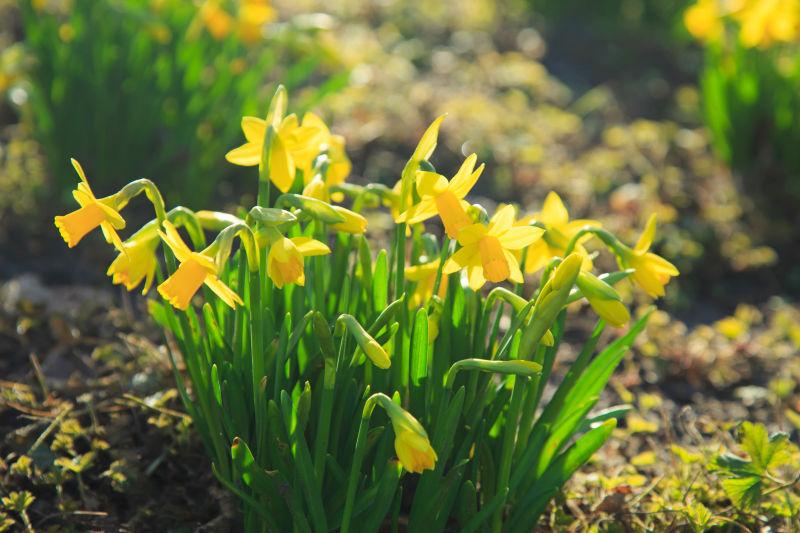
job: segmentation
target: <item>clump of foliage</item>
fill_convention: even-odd
[[[43,149],[56,187],[50,190],[65,197],[69,189],[69,167],[64,164],[64,152],[91,161],[90,168],[104,187],[120,187],[126,175],[164,175],[161,185],[170,195],[180,192],[187,205],[201,205],[212,195],[226,169],[219,155],[236,137],[236,125],[227,120],[229,112],[244,113],[254,110],[276,76],[283,76],[292,88],[301,86],[314,74],[319,80],[337,74],[335,64],[316,38],[317,29],[291,24],[284,30],[265,32],[267,24],[276,20],[277,13],[267,0],[206,1],[199,4],[180,0],[150,1],[49,2],[36,0],[22,2],[24,40],[23,47],[30,64],[16,84],[27,96],[15,96]],[[336,87],[341,79],[334,77],[306,97],[311,103]]]
[[[625,406],[591,414],[605,385],[650,314],[646,311],[625,334],[595,352],[606,324],[621,328],[631,317],[613,284],[629,277],[651,297],[663,296],[666,283],[679,273],[672,264],[650,251],[656,228],[654,216],[634,247],[627,246],[593,220],[572,220],[557,194],[549,194],[540,212],[518,219],[514,206],[500,206],[492,216],[464,199],[484,171],[471,154],[451,180],[436,172],[431,162],[443,116],[426,130],[393,189],[377,184],[362,186],[345,183],[350,167],[343,143],[315,114],[286,115],[286,91],[282,88],[276,92],[265,119],[245,116],[241,124],[247,142],[225,156],[233,164],[258,167],[258,205],[238,215],[176,207],[168,212],[156,185],[147,179],[133,181],[111,196],[96,198],[79,163],[72,161],[81,179],[75,194],[81,208],[54,221],[70,248],[97,226],[120,253],[107,271],[115,283],[147,291],[156,278],[163,301],[150,301],[151,312],[180,348],[192,386],[187,390],[177,375],[180,393],[212,460],[214,473],[242,502],[246,530],[330,529],[374,531],[403,517],[411,528],[442,530],[455,520],[464,530],[523,531],[534,527],[550,499],[608,438]],[[601,318],[548,403],[541,402],[564,332],[568,304],[585,300]],[[389,249],[377,251],[365,236],[368,222],[363,212],[388,204],[395,222]],[[152,202],[157,217],[123,242],[117,232],[126,225],[120,211],[141,192]],[[615,256],[621,270],[596,276],[585,243],[594,238]],[[444,227],[443,241],[425,231],[423,222],[438,215]],[[539,285],[527,296],[523,271],[538,275]],[[164,242],[166,275],[155,255]],[[483,293],[486,282],[513,284]],[[176,227],[185,227],[192,244],[190,249]],[[192,305],[198,291],[206,296],[201,308]],[[207,230],[218,232],[208,245]],[[350,209],[333,203],[349,200]],[[422,474],[413,480],[402,472]]]

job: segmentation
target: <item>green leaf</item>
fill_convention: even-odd
[[[750,422],[744,422],[740,429],[741,447],[750,457],[757,473],[764,474],[771,468],[775,468],[787,464],[791,459],[791,452],[787,433],[777,433],[769,436],[766,427],[762,424],[754,424]]]
[[[411,374],[411,379],[412,383],[415,387],[419,387],[422,381],[427,377],[428,367],[428,321],[427,310],[424,308],[419,308],[416,314],[413,331],[411,357],[412,355]]]
[[[726,493],[736,507],[746,510],[756,505],[762,496],[762,491],[763,487],[762,478],[756,475],[741,477],[736,477],[722,480],[721,484]]]

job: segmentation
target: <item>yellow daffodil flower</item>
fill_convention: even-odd
[[[306,175],[310,174],[312,162],[326,144],[330,135],[327,128],[320,118],[312,113],[306,113],[301,126],[296,115],[292,114],[283,119],[277,129],[276,134],[272,137],[269,152],[270,179],[282,193],[288,192],[294,182],[296,171],[301,170]],[[242,117],[241,126],[247,142],[241,146],[226,153],[226,159],[233,164],[244,166],[255,166],[260,163],[263,144],[268,125],[264,119],[250,116]]]
[[[522,218],[517,222],[517,226],[526,226],[533,221],[539,222],[546,227],[543,236],[528,247],[524,268],[527,273],[535,273],[545,266],[554,257],[562,256],[571,238],[584,226],[600,226],[599,221],[580,219],[570,221],[568,212],[558,194],[550,191],[545,200],[541,212]],[[574,250],[584,256],[584,269],[591,269],[592,263],[585,249],[581,246],[580,241]],[[591,238],[587,234],[586,239]]]
[[[469,204],[463,200],[475,184],[483,171],[484,165],[474,168],[477,160],[476,154],[472,154],[464,162],[454,177],[449,181],[442,175],[434,172],[424,171],[418,171],[416,175],[417,191],[421,198],[420,202],[398,217],[398,222],[406,222],[410,224],[415,224],[430,218],[438,213],[444,225],[445,231],[450,238],[457,238],[459,231],[472,223],[466,211]]]
[[[281,237],[271,244],[267,260],[267,270],[269,275],[276,287],[281,288],[286,284],[294,283],[302,286],[305,282],[304,265],[304,257],[329,254],[330,250],[328,246],[316,240],[306,237],[297,237],[291,238]]]
[[[330,203],[330,196],[328,186],[321,178],[320,176],[315,176],[312,180],[307,183],[302,191],[302,195],[308,197],[320,200],[327,203]]]
[[[228,36],[232,30],[234,20],[220,5],[219,0],[206,0],[201,6],[198,14],[203,24],[211,35],[216,40],[221,40]]]
[[[155,253],[159,243],[159,236],[154,227],[151,234],[138,236],[123,242],[123,250],[110,265],[107,271],[107,275],[111,276],[113,284],[123,284],[128,291],[132,291],[136,287],[144,280],[143,295],[149,291],[155,277],[158,262]]]
[[[432,297],[436,277],[441,260],[437,259],[430,262],[405,268],[405,277],[408,281],[415,282],[416,286],[411,296],[409,303],[413,309],[424,305]],[[440,284],[438,295],[443,300],[447,291],[448,277],[443,275]]]
[[[77,245],[83,237],[94,229],[100,227],[107,242],[111,243],[119,250],[123,250],[122,242],[116,230],[124,229],[126,224],[124,220],[116,208],[112,197],[97,199],[93,194],[81,165],[75,159],[71,159],[71,163],[80,177],[81,181],[73,192],[73,196],[80,206],[78,210],[63,216],[55,216],[55,224],[67,244],[71,248]]]
[[[696,38],[708,42],[716,42],[722,37],[724,30],[724,26],[718,0],[699,0],[698,2],[687,9],[684,14],[684,23],[688,31]]]
[[[655,235],[657,220],[655,213],[649,219],[644,231],[633,249],[622,248],[622,256],[618,258],[622,268],[634,268],[632,276],[635,282],[649,295],[654,298],[664,296],[665,292],[664,288],[671,278],[679,275],[678,269],[671,263],[665,259],[649,251],[651,245]]]
[[[466,268],[470,287],[474,290],[480,289],[487,280],[496,283],[508,280],[517,283],[523,283],[523,276],[520,270],[518,261],[512,252],[529,246],[542,236],[544,230],[529,226],[514,226],[515,210],[513,206],[508,205],[499,209],[491,219],[488,225],[472,224],[461,230],[458,235],[458,241],[462,246],[447,262],[444,267],[444,274],[450,274]]]
[[[797,40],[800,33],[800,4],[795,0],[751,0],[744,3],[743,7],[733,13],[733,17],[740,23],[740,40],[744,46],[766,48],[777,42],[791,42]]]
[[[276,12],[268,0],[242,0],[239,7],[238,20],[239,24],[238,31],[239,35],[243,42],[250,44],[257,42],[261,37],[261,29],[263,25],[276,19]]]
[[[398,406],[396,409],[392,408],[387,410],[395,435],[395,450],[400,461],[404,468],[410,472],[421,473],[425,470],[434,469],[438,457],[431,445],[426,431],[416,418]]]
[[[192,251],[183,241],[174,225],[166,220],[163,224],[164,231],[158,231],[159,235],[172,251],[180,264],[178,268],[171,276],[158,286],[158,293],[178,309],[185,310],[189,307],[192,298],[204,283],[224,302],[232,308],[243,303],[239,295],[222,282],[218,276],[218,267],[212,258],[205,254]]]
[[[334,186],[342,184],[350,174],[352,168],[352,164],[345,150],[345,140],[343,136],[339,135],[330,135],[328,142],[328,153],[330,160],[326,176],[326,183],[330,186]]]
[[[335,206],[331,206],[337,213],[343,216],[345,220],[342,222],[331,225],[331,228],[337,231],[353,234],[363,234],[367,228],[367,221],[365,217],[360,214],[340,206],[333,205]]]

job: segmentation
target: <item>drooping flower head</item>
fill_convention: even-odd
[[[147,293],[152,285],[156,273],[157,265],[156,251],[160,240],[159,235],[154,227],[151,233],[135,236],[122,243],[123,251],[116,257],[107,270],[107,275],[111,276],[113,284],[121,284],[130,292],[144,280],[143,294]]]
[[[664,296],[665,292],[664,288],[671,278],[679,275],[678,269],[671,263],[665,259],[649,251],[655,236],[657,218],[654,213],[649,218],[645,228],[636,245],[632,250],[626,247],[621,249],[622,253],[618,260],[622,268],[634,268],[632,276],[635,282],[649,295],[654,298]]]
[[[399,216],[397,221],[415,224],[430,218],[438,213],[444,225],[445,231],[450,238],[457,238],[459,231],[472,223],[466,211],[469,204],[463,200],[478,180],[484,168],[483,163],[475,170],[477,158],[476,154],[472,154],[463,163],[456,175],[449,181],[440,174],[428,171],[418,171],[416,175],[417,191],[421,198],[420,202],[412,206],[404,213]]]
[[[558,194],[550,191],[545,200],[541,212],[522,218],[517,224],[525,227],[534,220],[546,227],[542,237],[528,247],[524,268],[526,272],[531,273],[539,271],[554,257],[563,256],[570,240],[579,230],[586,226],[600,226],[599,221],[583,219],[570,220],[568,212]],[[581,244],[582,238],[574,249],[585,257],[583,269],[591,269],[591,260]],[[591,238],[587,234],[586,239]]]
[[[218,276],[218,268],[214,260],[206,254],[192,251],[183,241],[174,225],[167,220],[163,224],[164,231],[158,231],[159,236],[170,248],[180,264],[176,271],[166,280],[158,286],[158,292],[175,307],[184,311],[189,307],[192,298],[204,283],[210,289],[224,302],[232,308],[243,303],[239,295],[222,282]]]
[[[425,470],[434,469],[438,457],[430,442],[426,431],[416,418],[406,411],[398,406],[392,407],[387,405],[387,413],[390,418],[395,435],[395,450],[403,467],[410,472],[421,473]]]
[[[81,180],[77,187],[73,192],[73,196],[81,208],[66,215],[55,217],[55,224],[67,244],[71,248],[77,245],[83,237],[94,229],[100,227],[107,242],[111,243],[119,250],[123,249],[121,240],[116,230],[124,229],[126,224],[116,207],[112,197],[98,199],[94,196],[84,172],[77,160],[71,159],[72,164]]]
[[[286,284],[297,284],[301,286],[305,284],[304,263],[304,257],[329,254],[330,250],[328,246],[316,240],[306,237],[287,238],[282,236],[271,243],[267,261],[267,270],[269,275],[276,287],[281,288]]]
[[[514,206],[506,205],[498,210],[487,225],[479,224],[472,224],[461,230],[458,235],[458,241],[462,247],[446,262],[443,273],[450,274],[466,268],[470,287],[474,290],[478,290],[488,281],[498,283],[507,279],[516,283],[523,283],[523,278],[517,258],[512,252],[529,246],[537,241],[544,234],[541,228],[514,225],[515,211]]]

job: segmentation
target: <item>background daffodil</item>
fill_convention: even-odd
[[[292,114],[282,120],[271,140],[269,151],[269,159],[270,179],[282,193],[288,192],[294,182],[296,170],[301,170],[309,176],[312,163],[330,137],[330,133],[322,120],[312,113],[305,113],[302,126],[296,115]],[[268,125],[265,120],[257,117],[245,116],[240,123],[247,142],[241,146],[226,153],[226,159],[233,164],[244,166],[256,166],[261,162],[262,148]]]
[[[526,226],[534,220],[546,227],[541,239],[532,243],[528,248],[524,267],[526,272],[531,273],[536,272],[545,266],[551,258],[564,255],[567,246],[571,238],[584,226],[601,226],[599,221],[584,219],[578,219],[570,221],[568,212],[558,194],[552,191],[546,196],[541,212],[523,218],[518,221],[517,226]],[[574,250],[579,253],[585,258],[583,268],[590,269],[592,265],[591,260],[580,242],[591,237],[587,235],[585,238],[580,239]]]
[[[411,296],[409,303],[412,308],[417,308],[424,305],[432,297],[436,278],[440,263],[440,259],[436,259],[427,263],[406,267],[405,272],[405,278],[410,281],[417,284]],[[443,299],[447,293],[448,280],[448,276],[442,276],[438,293],[437,295]]]
[[[426,171],[418,171],[416,175],[417,191],[421,198],[420,202],[416,204],[399,216],[398,221],[414,224],[424,221],[438,213],[444,225],[445,231],[450,238],[457,238],[459,231],[472,223],[465,209],[469,205],[463,199],[468,194],[479,178],[484,168],[483,163],[476,169],[477,154],[472,154],[465,160],[456,174],[449,182],[442,174]]]
[[[305,285],[304,257],[330,254],[330,248],[321,242],[307,237],[301,237],[287,238],[282,236],[271,244],[267,260],[267,266],[268,274],[277,288],[281,288],[286,284],[294,283],[300,285]]]
[[[55,217],[55,224],[67,244],[71,248],[77,245],[84,236],[99,226],[107,242],[112,243],[118,250],[123,250],[122,242],[116,230],[125,228],[126,223],[116,208],[113,197],[98,199],[94,196],[84,172],[77,160],[71,159],[72,164],[79,176],[81,181],[73,192],[73,196],[81,208],[66,215]]]
[[[523,278],[518,261],[512,252],[529,246],[542,236],[543,230],[533,226],[514,226],[515,212],[514,206],[506,205],[498,210],[487,225],[473,224],[461,230],[458,235],[458,241],[462,246],[447,262],[444,267],[444,274],[450,274],[462,269],[467,269],[469,285],[473,290],[478,290],[488,281],[497,283],[508,279],[516,283],[523,283]]]
[[[654,253],[648,251],[654,238],[658,219],[654,213],[649,218],[644,231],[633,249],[622,248],[622,255],[619,259],[622,268],[634,268],[633,278],[638,285],[649,295],[654,298],[664,296],[665,292],[664,288],[671,278],[679,275],[678,269],[670,262]]]
[[[159,235],[172,251],[180,264],[177,270],[166,280],[158,286],[158,292],[176,308],[183,310],[188,308],[192,298],[203,284],[207,285],[221,300],[232,308],[243,303],[239,295],[222,282],[218,277],[218,268],[213,259],[207,255],[192,251],[183,241],[174,225],[168,221],[163,222],[164,231],[158,231]]]

